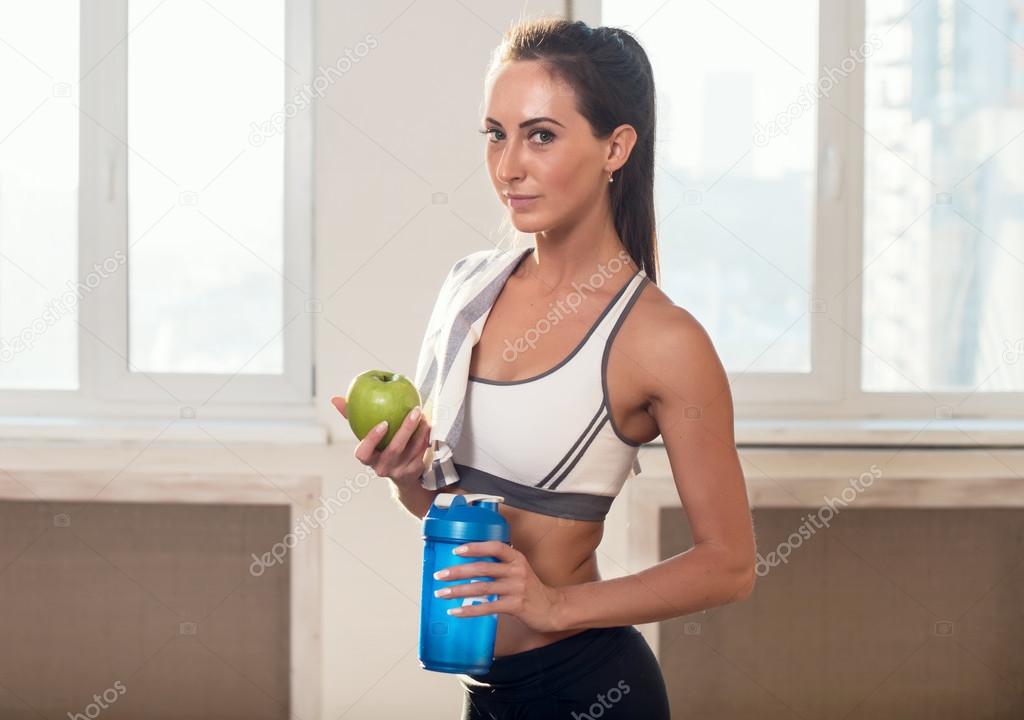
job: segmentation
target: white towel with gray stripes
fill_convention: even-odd
[[[457,261],[448,273],[435,302],[420,349],[414,382],[420,394],[423,413],[431,424],[430,438],[434,453],[431,465],[421,477],[421,486],[436,491],[460,479],[451,457],[462,433],[465,410],[464,400],[467,387],[472,348],[479,340],[487,316],[508,277],[531,247],[477,251]]]

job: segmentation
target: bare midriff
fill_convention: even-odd
[[[513,547],[523,553],[540,580],[551,587],[562,587],[601,579],[597,564],[596,551],[603,534],[604,521],[584,521],[546,515],[512,507],[499,503],[499,511],[509,524],[510,538]],[[494,654],[495,658],[540,647],[580,632],[578,629],[555,632],[539,632],[532,629],[510,614],[499,612]],[[462,488],[452,487],[443,491],[466,495]]]

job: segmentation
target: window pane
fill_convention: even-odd
[[[172,3],[132,0],[130,12],[128,92],[128,183],[130,243],[129,343],[131,364],[145,372],[282,373],[283,359],[283,133],[255,131],[281,112],[284,104],[284,2],[176,0]]]
[[[1024,391],[1024,137],[1024,5],[1006,0],[939,1],[919,4],[878,0],[867,3],[867,32],[884,38],[884,45],[866,64],[865,235],[863,388],[868,391]]]
[[[77,315],[79,295],[91,289],[78,283],[77,221],[78,155],[79,3],[75,0],[49,0],[45,2],[0,4],[0,23],[4,41],[0,43],[0,88],[4,89],[0,110],[0,388],[76,389],[78,385]]]
[[[658,96],[656,199],[663,291],[703,322],[730,371],[810,372],[810,315],[816,106],[799,105],[816,78],[818,25],[817,3],[806,0],[788,3],[785,13],[775,4],[751,0],[734,0],[712,3],[666,3],[662,1],[608,0],[602,3],[602,24],[624,27],[638,35],[652,62]]]

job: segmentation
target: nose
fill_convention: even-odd
[[[517,143],[513,142],[507,142],[501,152],[496,169],[496,177],[503,183],[508,184],[512,182],[521,180],[523,172],[518,154]]]

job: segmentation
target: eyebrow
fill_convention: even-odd
[[[520,129],[531,126],[541,122],[547,121],[563,127],[566,127],[556,120],[552,118],[543,116],[529,119],[519,124]],[[504,129],[502,124],[496,120],[488,116],[484,121],[492,123],[500,128]]]

